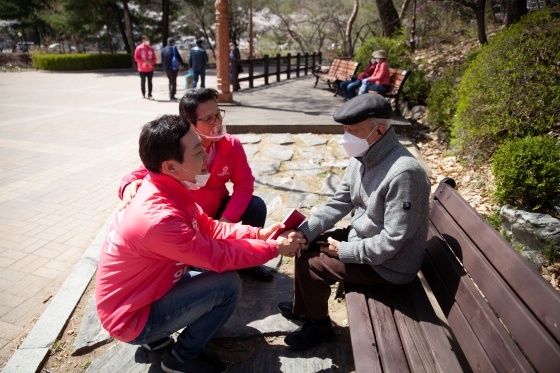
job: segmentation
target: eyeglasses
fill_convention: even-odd
[[[224,119],[225,115],[225,110],[219,109],[217,114],[209,116],[206,118],[197,118],[196,121],[204,121],[209,125],[214,125],[218,119]]]

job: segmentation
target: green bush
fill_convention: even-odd
[[[523,206],[533,209],[537,209],[547,204],[554,194],[560,190],[560,141],[550,136],[538,136],[512,140],[507,142],[498,148],[493,157],[492,168],[496,183],[495,197],[499,202],[511,204],[515,206]]]
[[[129,54],[33,54],[33,63],[36,68],[46,70],[88,70],[122,68],[128,68],[132,67],[132,56]]]
[[[416,104],[424,104],[428,96],[431,84],[427,78],[425,71],[419,70],[417,65],[413,61],[409,48],[406,42],[406,35],[402,33],[393,38],[379,37],[375,37],[368,39],[355,51],[354,60],[361,63],[359,71],[363,71],[371,57],[372,52],[381,49],[387,51],[387,62],[391,68],[410,70],[411,74],[405,83],[401,95],[401,102],[406,101],[413,105]]]
[[[478,49],[469,53],[461,64],[453,66],[446,70],[441,78],[435,80],[432,85],[427,101],[428,109],[428,121],[431,126],[435,128],[442,127],[448,134],[451,133],[453,118],[456,112],[458,97],[458,89],[461,78],[468,65],[477,57]]]
[[[487,46],[483,48],[465,72],[459,85],[457,111],[453,121],[452,142],[463,156],[468,156],[471,161],[483,161],[490,158],[499,145],[511,139],[545,134],[560,122],[560,69],[558,65],[560,58],[560,8],[544,10],[532,13],[521,21],[496,35]]]

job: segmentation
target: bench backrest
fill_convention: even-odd
[[[343,81],[347,80],[350,76],[355,74],[360,64],[361,63],[353,61],[349,58],[334,58],[329,68],[328,75],[336,77],[339,80]]]
[[[495,229],[491,226],[450,186],[442,182],[438,187],[430,203],[430,228],[427,245],[427,252],[422,271],[436,297],[465,356],[473,370],[488,371],[558,371],[560,362],[560,294],[522,257],[504,239]]]
[[[390,86],[390,90],[384,95],[387,97],[397,97],[400,92],[405,81],[409,74],[409,70],[402,70],[398,69],[390,68],[391,79]]]

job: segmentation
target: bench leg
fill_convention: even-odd
[[[314,87],[315,89],[317,85],[319,80],[319,78],[317,75],[316,80],[316,81],[314,85]]]

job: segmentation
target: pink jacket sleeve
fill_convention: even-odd
[[[228,219],[233,222],[238,222],[251,200],[254,190],[254,183],[255,179],[248,163],[246,154],[240,141],[236,138],[235,138],[233,147],[229,153],[233,158],[233,164],[234,168],[230,179],[233,184],[233,192],[230,200],[221,216]]]
[[[129,174],[124,177],[123,178],[120,183],[118,193],[120,199],[122,199],[124,190],[130,183],[136,180],[140,180],[144,178],[148,173],[148,172],[144,165],[142,164],[141,163],[140,167],[133,171]]]
[[[376,68],[371,76],[368,80],[372,83],[377,84],[390,84],[390,73],[388,64],[385,62],[381,62],[383,63],[378,63],[378,68]]]
[[[153,248],[151,252],[164,258],[169,258],[180,262],[218,272],[250,267],[262,264],[278,255],[278,246],[272,241],[263,241],[256,238],[257,228],[231,223],[222,223],[213,220],[204,214],[199,207],[199,213],[197,218],[198,230],[186,223],[183,217],[177,216],[169,216],[159,224],[154,225],[146,235],[144,239],[145,246]]]

